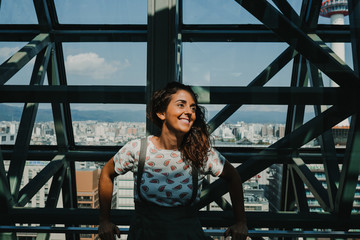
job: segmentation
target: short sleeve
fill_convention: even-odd
[[[134,166],[137,161],[139,154],[140,144],[140,140],[134,140],[127,143],[114,155],[113,159],[115,167],[115,172],[120,175],[124,174],[129,171],[133,171]]]
[[[210,174],[215,177],[218,177],[222,172],[224,167],[225,161],[226,160],[224,156],[219,153],[218,151],[213,148],[212,147],[210,151],[209,151],[207,160],[204,164],[203,173],[206,174]]]

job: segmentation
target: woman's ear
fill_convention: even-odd
[[[165,113],[159,113],[161,112],[157,113],[156,114],[160,120],[164,121],[165,119]]]

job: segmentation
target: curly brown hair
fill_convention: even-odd
[[[184,137],[179,149],[182,155],[185,160],[189,160],[194,166],[199,168],[203,166],[204,162],[207,158],[208,151],[210,150],[210,135],[208,130],[208,126],[205,120],[205,108],[198,105],[197,95],[193,91],[190,86],[177,82],[169,82],[166,87],[155,92],[152,97],[150,104],[147,109],[147,118],[149,119],[157,126],[161,129],[163,122],[162,120],[158,118],[157,113],[161,113],[165,112],[171,100],[173,94],[177,93],[180,90],[184,90],[188,92],[192,95],[196,105],[196,118],[192,127],[188,133]]]

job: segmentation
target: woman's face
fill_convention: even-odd
[[[165,112],[163,113],[157,113],[158,116],[163,122],[162,132],[164,132],[165,128],[171,132],[178,134],[183,135],[189,132],[196,118],[196,104],[192,95],[188,92],[184,90],[180,90],[173,94]]]

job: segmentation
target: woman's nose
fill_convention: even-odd
[[[188,114],[192,114],[192,110],[191,106],[187,106],[186,108],[185,106],[185,113]]]

